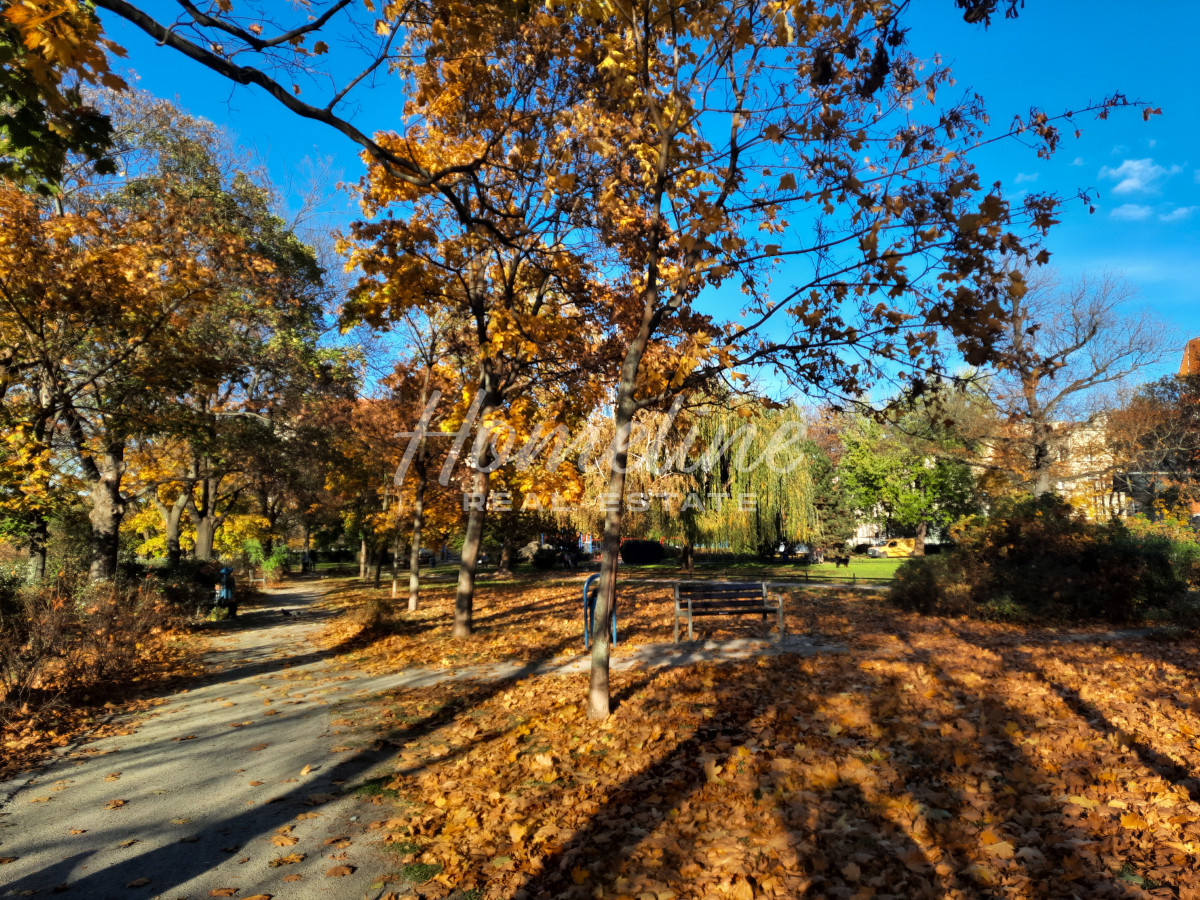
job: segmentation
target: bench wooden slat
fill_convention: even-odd
[[[694,640],[693,619],[697,616],[760,615],[766,628],[768,611],[778,616],[779,640],[783,641],[784,627],[782,595],[770,595],[766,584],[762,582],[694,582],[675,583],[675,641],[678,642],[680,619],[686,618],[688,626],[688,640]]]

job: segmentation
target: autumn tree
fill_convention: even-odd
[[[980,463],[1003,470],[1017,486],[1038,496],[1081,480],[1111,475],[1115,461],[1105,448],[1105,417],[1117,402],[1117,389],[1163,358],[1170,342],[1169,330],[1146,310],[1134,306],[1135,291],[1116,274],[1089,275],[1069,283],[1046,270],[1021,275],[1004,296],[1003,332],[997,343],[997,367],[981,378],[982,395],[992,414],[963,423],[963,431],[986,448]]]
[[[469,390],[458,416],[475,422],[478,433],[465,462],[472,468],[469,506],[456,599],[454,636],[471,634],[474,585],[490,482],[488,445],[493,435],[514,427],[505,421],[515,399],[546,385],[560,385],[560,396],[583,404],[598,385],[588,377],[587,359],[597,357],[599,304],[605,292],[578,247],[578,213],[583,201],[569,167],[587,151],[585,136],[573,127],[582,97],[580,62],[571,51],[586,46],[587,39],[547,10],[523,18],[497,7],[486,31],[479,28],[478,7],[466,18],[410,30],[407,46],[443,45],[438,55],[418,56],[408,71],[414,94],[404,112],[414,124],[402,133],[378,134],[375,141],[392,151],[469,168],[470,176],[444,183],[445,189],[415,187],[387,164],[373,160],[363,187],[363,209],[372,219],[354,225],[350,260],[366,274],[346,305],[346,318],[380,327],[414,314],[429,319],[439,313],[453,320]],[[400,207],[402,215],[381,215]]]
[[[1054,198],[1033,195],[1014,208],[997,187],[982,189],[968,151],[989,136],[979,97],[940,106],[937,99],[951,78],[945,66],[924,66],[906,50],[904,31],[892,5],[846,2],[796,10],[752,1],[683,8],[647,2],[595,13],[603,55],[594,138],[611,149],[612,164],[596,173],[599,226],[613,254],[627,302],[617,315],[623,352],[614,408],[617,454],[608,493],[623,493],[627,435],[637,411],[659,404],[709,371],[771,360],[806,391],[860,394],[875,377],[938,366],[937,333],[947,329],[969,362],[985,360],[1000,326],[1008,274],[998,262],[1001,251],[1023,257],[1030,238],[1053,224]],[[607,518],[588,713],[600,718],[608,713],[608,646],[604,637],[614,592],[622,513],[614,508]],[[662,341],[663,329],[688,312],[701,292],[730,283],[744,287],[743,317],[714,335],[685,328],[676,340]],[[1011,131],[1051,153],[1060,139],[1056,121],[1038,111]]]

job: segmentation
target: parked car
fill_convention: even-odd
[[[869,547],[868,555],[873,558],[898,558],[911,557],[915,555],[915,538],[892,538],[878,546]]]

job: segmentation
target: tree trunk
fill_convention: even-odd
[[[471,484],[475,499],[482,498],[482,502],[472,502],[468,515],[468,520],[464,541],[456,595],[454,621],[452,638],[468,638],[473,632],[473,593],[486,509],[486,503],[491,474],[477,468],[472,475]]]
[[[89,570],[89,579],[94,582],[110,578],[116,574],[119,548],[119,530],[125,509],[124,499],[121,494],[121,480],[124,472],[123,447],[111,448],[97,460],[98,479],[92,483],[90,520],[91,524],[91,560]]]
[[[926,522],[920,522],[916,528],[916,532],[913,555],[916,557],[923,557],[925,554],[925,543],[927,534],[928,526]]]
[[[626,477],[625,468],[628,452],[628,434],[631,415],[627,418],[617,414],[617,435],[614,439],[614,465],[609,474],[598,593],[594,614],[587,714],[589,719],[605,719],[610,713],[609,663],[612,613],[615,607],[616,578],[623,517],[623,495]]]
[[[657,310],[658,297],[654,274],[657,270],[657,260],[652,256],[649,269],[651,286],[644,292],[642,320],[637,333],[630,342],[622,362],[614,406],[614,430],[611,467],[609,475],[598,594],[594,614],[593,640],[587,704],[587,718],[595,720],[606,719],[610,713],[610,641],[612,616],[615,605],[616,577],[623,517],[623,498],[628,460],[630,432],[637,408],[634,401],[640,364],[650,340],[664,311]],[[665,160],[660,158],[660,177]]]
[[[168,561],[172,564],[177,564],[182,557],[182,550],[180,540],[182,515],[186,508],[188,499],[192,486],[189,484],[170,507],[154,496],[152,500],[162,519],[166,543]]]
[[[360,540],[359,565],[359,578],[360,582],[365,582],[367,578],[369,563],[369,550],[367,538],[364,533]]]
[[[44,514],[39,513],[29,538],[28,563],[27,577],[32,582],[40,582],[45,576],[47,560],[48,522]]]
[[[378,589],[381,584],[381,575],[383,563],[386,553],[386,546],[382,544],[376,550],[374,556],[374,567],[373,586]]]
[[[682,568],[689,576],[693,574],[694,568],[694,546],[691,538],[685,538],[684,545],[682,549]]]
[[[1032,469],[1033,482],[1031,491],[1036,498],[1052,492],[1054,488],[1052,478],[1053,448],[1048,426],[1041,424],[1034,424],[1031,429]]]
[[[194,555],[197,560],[207,561],[214,558],[214,549],[216,522],[213,516],[203,516],[195,524],[196,533]]]
[[[503,538],[497,576],[507,578],[512,576],[512,562],[514,551],[514,542],[511,529],[506,529]]]
[[[187,492],[187,509],[193,518],[196,531],[194,555],[195,559],[205,561],[214,559],[215,532],[225,517],[217,515],[219,485],[223,476],[214,476],[199,479],[200,501],[197,505],[192,489]]]
[[[420,553],[425,515],[424,510],[424,498],[428,480],[427,463],[425,456],[425,438],[422,436],[413,461],[413,465],[417,478],[414,490],[414,505],[409,565],[409,585],[408,608],[409,612],[415,612],[419,609],[420,565]]]

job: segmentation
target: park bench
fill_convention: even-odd
[[[674,640],[678,644],[681,620],[687,620],[688,640],[694,640],[693,618],[699,616],[761,615],[765,634],[769,632],[770,624],[769,615],[774,614],[778,621],[778,641],[782,643],[785,632],[782,594],[769,592],[767,583],[753,582],[738,582],[692,581],[676,583],[674,590],[675,607],[674,628]]]

